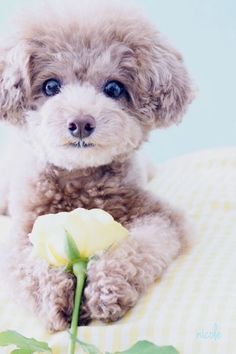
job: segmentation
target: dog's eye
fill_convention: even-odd
[[[59,80],[55,79],[50,79],[46,81],[45,81],[42,87],[42,90],[45,96],[53,96],[59,93],[61,89],[61,82]]]
[[[125,95],[126,91],[124,86],[121,82],[117,81],[113,80],[115,81],[110,81],[105,84],[103,91],[107,96],[112,98],[114,99],[118,99]]]

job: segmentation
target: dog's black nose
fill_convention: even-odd
[[[71,135],[74,137],[82,139],[87,137],[91,135],[94,131],[96,127],[96,123],[94,118],[92,116],[88,115],[84,116],[82,116],[76,119],[72,120],[68,122],[68,129]]]

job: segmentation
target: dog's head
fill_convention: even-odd
[[[22,128],[27,134],[28,139],[47,161],[63,168],[70,169],[106,164],[129,154],[139,147],[147,138],[149,131],[157,127],[163,127],[179,122],[187,106],[191,102],[193,94],[191,83],[180,54],[170,46],[140,13],[119,5],[114,1],[90,1],[87,7],[80,1],[67,0],[55,9],[49,4],[38,12],[22,18],[15,35],[0,52],[0,118]]]

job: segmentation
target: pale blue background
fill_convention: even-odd
[[[197,98],[188,111],[183,122],[180,126],[158,131],[152,134],[150,141],[145,148],[146,153],[156,161],[163,161],[181,154],[207,148],[236,145],[236,40],[236,1],[230,0],[136,0],[135,3],[140,3],[156,25],[183,54],[187,65],[192,76],[197,84],[199,90]],[[6,31],[5,20],[16,6],[21,6],[29,0],[0,0],[0,31]],[[0,139],[4,140],[3,131],[0,135]]]

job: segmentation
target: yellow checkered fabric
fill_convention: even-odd
[[[94,344],[104,351],[120,351],[126,349],[138,340],[147,339],[159,345],[173,345],[183,354],[236,354],[236,283],[235,279],[236,267],[236,148],[205,151],[178,158],[159,166],[155,179],[150,183],[149,188],[163,198],[169,201],[174,205],[184,210],[193,226],[194,232],[194,245],[189,253],[182,256],[173,263],[165,274],[123,319],[113,325],[103,325],[99,323],[94,323],[88,327],[79,328],[78,335],[81,340]],[[52,335],[48,335],[38,319],[7,299],[5,295],[0,290],[0,331],[8,329],[14,329],[27,336],[32,336],[38,339],[48,341],[53,350],[53,354],[66,354],[69,335],[65,332]],[[9,221],[2,217],[0,224],[2,235],[6,234]],[[0,353],[9,353],[10,350],[0,349]],[[78,354],[83,353],[78,348]]]

